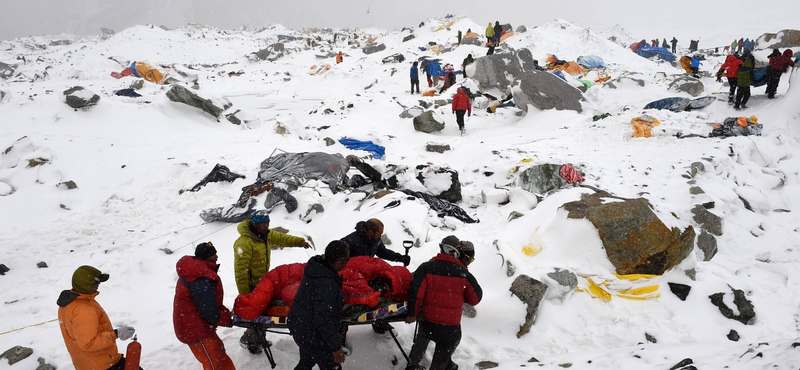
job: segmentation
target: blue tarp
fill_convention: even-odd
[[[634,51],[634,52],[642,57],[647,58],[657,57],[662,60],[669,62],[675,61],[676,56],[666,49],[659,47],[643,46]]]
[[[376,159],[382,159],[385,154],[385,147],[375,144],[370,141],[362,141],[354,139],[346,138],[341,138],[339,141],[340,143],[350,149],[359,150],[363,150],[371,152]]]
[[[753,79],[751,82],[751,86],[757,87],[765,85],[767,82],[767,78],[766,74],[767,70],[767,67],[761,67],[763,68],[758,68],[753,71]]]
[[[692,99],[680,97],[670,97],[651,102],[644,107],[644,109],[658,109],[669,110],[674,112],[689,111],[696,109],[700,109],[705,107],[717,100],[713,97],[703,97],[695,99]]]
[[[594,55],[588,55],[586,56],[581,56],[577,58],[577,63],[582,66],[586,68],[592,70],[590,69],[604,68],[607,66],[601,57]]]

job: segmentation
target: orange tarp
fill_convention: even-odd
[[[659,121],[654,117],[647,115],[641,115],[643,116],[636,117],[631,120],[633,127],[634,131],[631,137],[645,137],[647,138],[652,137],[652,128],[660,125],[660,121]]]

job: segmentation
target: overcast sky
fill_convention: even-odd
[[[599,32],[615,24],[623,25],[635,38],[672,38],[717,39],[722,33],[727,37],[755,37],[759,35],[739,35],[736,31],[739,22],[762,23],[764,32],[773,32],[788,28],[800,29],[800,0],[784,1],[765,6],[757,2],[740,0],[617,0],[602,2],[594,0],[550,1],[514,0],[496,1],[492,7],[488,1],[454,1],[406,0],[402,1],[370,0],[291,0],[287,1],[265,0],[139,0],[133,1],[111,0],[5,0],[0,13],[0,41],[22,36],[67,33],[86,35],[98,34],[101,26],[118,31],[137,24],[165,25],[171,27],[197,23],[223,28],[237,28],[242,25],[259,26],[278,22],[290,28],[317,27],[376,27],[390,29],[416,25],[430,18],[451,14],[467,17],[479,24],[497,21],[533,27],[559,17]]]

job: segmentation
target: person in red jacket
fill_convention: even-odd
[[[235,370],[234,364],[227,354],[223,343],[215,331],[218,326],[232,327],[232,317],[230,311],[222,304],[224,293],[222,283],[217,273],[219,266],[216,262],[218,258],[216,249],[211,242],[199,244],[196,248],[194,256],[184,256],[177,262],[176,267],[179,278],[176,287],[173,308],[173,321],[175,333],[179,341],[188,345],[196,358],[203,366],[203,370]]]
[[[717,74],[717,82],[721,82],[722,75],[724,71],[730,88],[728,99],[728,103],[733,103],[734,101],[735,94],[738,81],[738,78],[737,78],[739,66],[743,64],[742,60],[733,55],[728,55],[725,62],[720,68]]]
[[[781,75],[787,71],[790,65],[794,68],[795,64],[792,60],[793,53],[791,49],[786,49],[782,55],[773,56],[769,58],[769,65],[766,72],[767,78],[767,85],[766,92],[769,99],[773,99],[777,91],[777,88],[780,82]],[[777,49],[775,49],[775,54],[777,54]]]
[[[465,133],[464,122],[464,115],[467,114],[471,117],[471,103],[469,97],[466,93],[463,88],[458,88],[456,93],[453,98],[452,103],[452,113],[456,114],[456,120],[462,135]]]
[[[482,289],[473,275],[467,270],[467,266],[474,260],[475,252],[473,244],[467,241],[462,241],[452,235],[443,239],[440,248],[441,252],[431,260],[420,265],[413,275],[413,279],[409,288],[408,313],[405,322],[410,323],[419,320],[419,325],[409,357],[409,361],[406,370],[425,370],[419,364],[425,354],[429,342],[433,340],[436,344],[429,370],[453,370],[459,367],[452,362],[451,357],[460,342],[462,308],[464,304],[477,305],[482,297]]]

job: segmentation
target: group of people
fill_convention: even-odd
[[[345,359],[344,338],[341,328],[342,292],[342,278],[339,274],[351,257],[369,256],[410,265],[410,257],[387,249],[381,239],[385,227],[380,220],[374,218],[357,223],[354,231],[341,239],[330,242],[323,253],[309,259],[288,317],[288,325],[292,336],[299,349],[300,358],[295,370],[310,370],[316,364],[321,370],[340,369]],[[451,357],[461,338],[461,310],[464,303],[476,306],[482,298],[481,286],[467,268],[475,257],[475,248],[471,242],[448,236],[440,243],[440,253],[417,268],[409,289],[407,323],[418,322],[419,328],[415,336],[407,369],[418,370],[430,340],[436,344],[430,370],[454,370]],[[197,244],[193,255],[181,257],[176,264],[178,278],[173,305],[174,332],[178,340],[186,344],[205,370],[231,370],[235,367],[216,331],[217,326],[229,327],[233,324],[231,311],[223,304],[224,291],[219,272],[217,248],[210,242]],[[59,322],[63,338],[76,370],[124,370],[127,359],[117,350],[116,339],[127,340],[134,336],[135,328],[128,326],[113,327],[107,314],[95,299],[98,294],[99,284],[109,279],[109,275],[92,266],[79,266],[72,275],[72,289],[63,291],[57,301]],[[271,230],[268,211],[260,209],[238,225],[239,238],[234,242],[234,274],[239,294],[250,293],[269,268],[271,249],[283,247],[312,248],[303,238]],[[266,338],[259,338],[257,332],[247,330],[240,340],[240,344],[252,353],[260,353],[259,344],[266,342]]]
[[[755,41],[748,38],[745,39],[741,38],[738,41],[734,39],[730,46],[731,53],[742,54],[746,50],[754,50],[755,45]]]
[[[728,97],[728,104],[734,104],[734,109],[747,109],[746,105],[751,95],[750,88],[752,82],[755,78],[754,74],[755,68],[755,60],[749,48],[745,48],[741,55],[733,54],[728,55],[716,75],[719,83],[724,75],[727,79],[730,87]],[[793,53],[791,49],[786,49],[782,54],[777,48],[769,56],[769,64],[766,68],[767,87],[766,92],[768,99],[774,99],[779,84],[781,75],[787,71],[790,67],[794,67],[795,63],[792,59]]]

